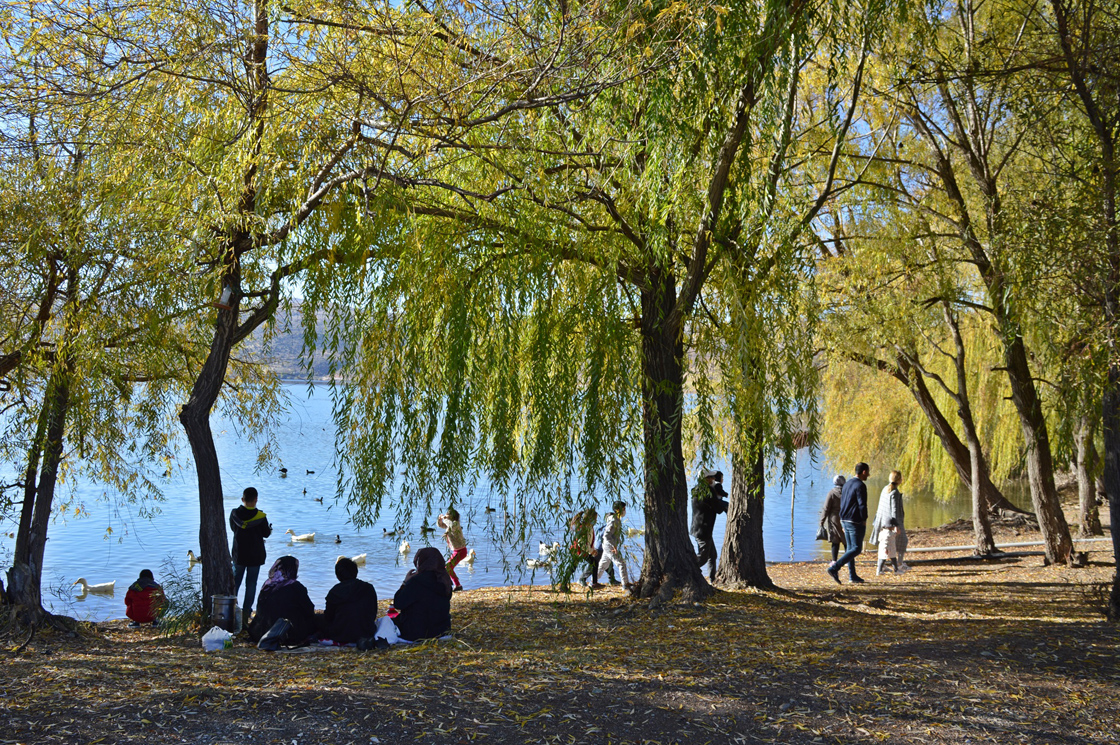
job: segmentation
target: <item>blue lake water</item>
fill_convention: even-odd
[[[275,531],[266,544],[269,563],[287,553],[300,559],[300,577],[318,608],[335,580],[333,568],[337,556],[368,556],[358,575],[376,586],[380,598],[390,598],[402,580],[415,551],[426,544],[446,549],[439,530],[425,535],[420,529],[424,519],[434,526],[436,513],[422,515],[417,508],[400,536],[388,537],[382,534],[400,525],[395,509],[387,508],[370,528],[356,529],[345,504],[335,502],[334,432],[328,391],[320,387],[308,398],[303,384],[289,386],[291,401],[286,422],[277,429],[271,445],[288,472],[284,477],[276,468],[256,472],[257,447],[239,434],[235,425],[215,417],[213,428],[220,461],[227,513],[238,505],[243,488],[254,485],[260,492],[259,508],[267,513]],[[163,485],[165,499],[153,517],[139,517],[136,505],[114,506],[101,485],[78,483],[72,487],[87,511],[82,517],[60,516],[51,525],[45,557],[44,601],[53,611],[89,620],[124,618],[124,592],[142,568],[151,568],[159,580],[162,566],[188,571],[187,550],[196,550],[199,520],[197,490],[193,469],[171,474]],[[460,501],[465,536],[478,556],[473,566],[460,565],[458,573],[466,589],[514,584],[550,584],[548,571],[526,569],[525,558],[537,558],[540,541],[562,540],[566,514],[530,525],[523,541],[510,542],[503,512],[485,511],[494,496],[482,482]],[[805,561],[826,557],[828,545],[814,540],[818,514],[836,468],[804,449],[799,452],[796,483],[768,484],[765,504],[764,537],[767,561]],[[907,499],[907,522],[910,527],[938,525],[969,514],[967,496],[957,495],[945,503],[923,493]],[[74,597],[69,587],[80,576],[92,584],[116,581],[115,594]],[[642,528],[640,484],[635,485],[626,524]],[[641,567],[642,537],[626,540],[632,574]],[[9,565],[13,541],[6,535],[0,536],[0,562]],[[884,479],[874,475],[868,484],[872,512]],[[287,531],[317,534],[313,543],[292,543]],[[714,536],[718,547],[723,543],[724,519],[718,519]],[[413,553],[402,556],[398,547],[407,539]],[[714,467],[731,475],[727,463],[716,463]],[[601,516],[610,507],[605,503],[597,506]],[[188,570],[198,576],[200,566]]]

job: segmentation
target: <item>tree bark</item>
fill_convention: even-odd
[[[667,322],[676,302],[675,279],[670,273],[654,270],[651,275],[650,289],[642,291],[642,317],[641,321],[643,378],[644,462],[645,554],[637,591],[641,598],[656,598],[653,603],[664,604],[679,590],[686,601],[699,601],[713,591],[702,575],[687,529],[688,495],[682,444],[683,384],[683,347],[679,331]]]
[[[1103,431],[1105,443],[1104,472],[1104,481],[1110,509],[1110,526],[1115,570],[1107,611],[1108,618],[1114,622],[1120,622],[1120,365],[1114,364],[1109,367],[1107,384],[1103,398]]]
[[[234,580],[227,534],[220,468],[210,424],[210,415],[224,381],[237,327],[241,295],[239,268],[235,265],[224,281],[232,290],[228,309],[219,309],[211,348],[194,384],[190,398],[182,408],[179,416],[192,450],[198,481],[200,513],[199,546],[203,558],[201,584],[204,613],[207,609],[214,594],[234,594]]]
[[[1076,450],[1076,459],[1075,468],[1079,491],[1079,537],[1085,538],[1104,535],[1096,502],[1096,480],[1093,472],[1096,466],[1096,451],[1092,441],[1096,424],[1095,417],[1083,414],[1079,419],[1078,428],[1075,434]]]
[[[764,453],[761,434],[756,432],[750,441],[756,444],[752,451],[742,456],[735,454],[732,458],[733,479],[728,508],[726,529],[716,577],[717,584],[734,588],[749,587],[772,589],[776,586],[767,573],[763,532],[765,477]]]

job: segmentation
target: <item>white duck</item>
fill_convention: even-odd
[[[635,537],[644,535],[644,529],[632,527],[628,527],[625,531],[626,537]]]
[[[462,562],[469,565],[473,565],[476,559],[476,553],[474,549],[471,549],[466,557]]]
[[[531,559],[526,559],[526,566],[531,569],[541,569],[550,567],[551,563],[545,559]]]
[[[367,555],[366,553],[363,553],[349,558],[357,565],[366,565]]]
[[[399,549],[399,553],[406,554],[410,552],[411,548],[410,543],[406,540],[401,543]]]
[[[85,578],[79,578],[74,584],[74,586],[81,585],[81,589],[82,594],[92,593],[95,594],[113,594],[115,587],[115,580],[110,582],[92,585],[88,584]]]
[[[551,559],[560,548],[560,544],[558,542],[554,542],[550,545],[540,541],[539,546],[539,555],[545,559]]]
[[[203,563],[201,556],[196,556],[192,550],[188,550],[187,556],[188,560],[188,568],[191,569],[197,564]]]
[[[289,529],[285,533],[292,535],[292,541],[303,542],[314,542],[316,533],[313,533],[299,535],[295,534],[293,530]]]

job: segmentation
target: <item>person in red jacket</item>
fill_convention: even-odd
[[[162,613],[165,603],[165,598],[162,586],[154,581],[153,573],[147,569],[140,571],[139,578],[129,588],[125,596],[126,614],[132,621],[129,626],[137,627],[143,624],[154,624]]]

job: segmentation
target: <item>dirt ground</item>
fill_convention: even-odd
[[[859,565],[867,584],[836,586],[819,563],[771,565],[769,574],[781,590],[720,592],[703,605],[675,604],[653,612],[614,588],[589,595],[520,587],[467,591],[454,597],[455,640],[378,652],[327,650],[286,654],[262,653],[244,644],[225,652],[204,653],[195,636],[166,637],[113,622],[92,626],[78,636],[58,633],[38,636],[18,655],[19,639],[7,640],[0,654],[0,743],[432,743],[876,743],[1120,743],[1120,627],[1105,622],[1101,610],[1114,569],[1108,544],[1097,544],[1087,568],[1044,567],[1041,555],[986,562],[958,560],[948,554],[913,554],[909,574],[876,576],[870,554]],[[962,540],[957,529],[914,531],[911,546],[968,544],[968,527]]]

